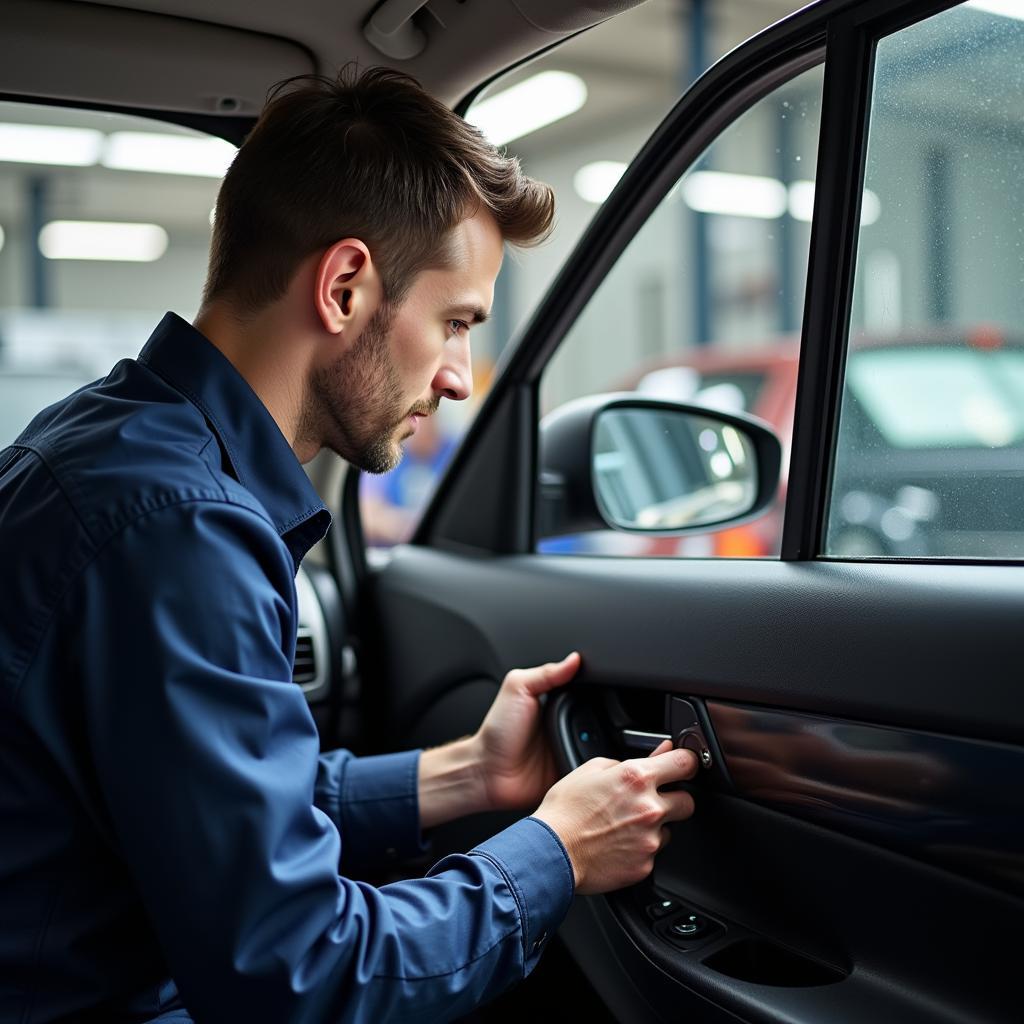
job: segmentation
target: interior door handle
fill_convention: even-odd
[[[713,765],[713,756],[702,728],[699,724],[689,724],[673,734],[649,732],[623,728],[620,733],[621,745],[628,750],[648,754],[664,741],[672,739],[674,747],[688,749],[694,752],[698,759],[699,767],[707,769]]]
[[[581,694],[563,691],[551,696],[547,703],[545,719],[549,739],[561,773],[565,775],[595,755],[615,756],[614,748],[608,745],[601,717],[589,698]],[[667,699],[666,718],[670,731],[666,733],[627,728],[620,728],[612,737],[618,739],[620,748],[640,754],[648,754],[666,740],[671,740],[674,747],[692,750],[697,757],[699,767],[706,770],[714,766],[713,749],[694,705],[687,699],[670,695]]]
[[[672,738],[668,733],[659,733],[623,728],[620,737],[622,746],[629,750],[645,753],[650,753],[661,743]]]

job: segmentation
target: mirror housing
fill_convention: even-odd
[[[703,406],[623,392],[591,395],[567,403],[542,418],[539,435],[539,479],[536,535],[539,539],[609,529],[653,535],[674,535],[711,530],[749,520],[765,510],[777,493],[782,455],[781,443],[768,425],[748,415],[723,412]],[[731,426],[748,444],[756,460],[756,479],[752,495],[742,503],[742,511],[716,519],[711,512],[694,517],[685,525],[634,525],[614,514],[601,494],[601,485],[595,470],[595,442],[600,422],[609,423],[606,413],[649,410],[651,416],[689,417],[719,429]],[[639,518],[656,523],[660,516],[647,514]],[[660,518],[684,522],[686,516]]]

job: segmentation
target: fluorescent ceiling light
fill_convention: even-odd
[[[596,161],[580,168],[573,177],[574,188],[578,195],[587,202],[599,204],[604,202],[626,170],[627,163],[612,161]]]
[[[779,218],[787,209],[787,192],[785,186],[776,179],[750,175],[710,171],[697,171],[682,180],[681,189],[684,200],[689,207],[699,212],[770,219]]]
[[[875,223],[879,218],[881,210],[881,206],[879,198],[875,192],[865,188],[862,198],[861,205],[861,226],[868,226]]]
[[[794,219],[807,222],[812,221],[815,189],[814,183],[810,181],[796,181],[789,186],[789,212]],[[861,226],[869,226],[879,219],[881,208],[879,197],[871,189],[865,189],[862,199],[861,212]]]
[[[733,173],[698,171],[683,179],[679,185],[687,205],[699,212],[732,216],[771,219],[781,217],[787,210],[794,219],[808,222],[812,220],[814,200],[814,183],[810,181],[794,181],[788,188],[778,179]],[[626,169],[626,163],[610,161],[598,161],[584,166],[575,173],[573,180],[575,190],[580,197],[589,202],[600,204],[608,197]],[[877,194],[866,188],[862,199],[861,224],[865,227],[876,222],[880,215],[881,205]]]
[[[4,245],[5,238],[5,234],[1,225],[0,228],[0,250],[2,250]]]
[[[566,72],[552,70],[539,73],[485,99],[474,105],[468,113],[467,120],[481,131],[492,145],[500,146],[573,114],[583,106],[587,97],[587,86],[579,76]]]
[[[0,123],[0,161],[23,163],[69,166],[88,166],[96,163],[99,157],[104,137],[103,133],[93,129],[10,123]]]
[[[1024,20],[1024,0],[971,0],[963,6],[972,8],[989,13],[1015,19]]]
[[[790,215],[797,220],[807,222],[812,221],[815,190],[815,184],[811,181],[795,181],[789,187],[789,194],[788,201]]]
[[[208,138],[128,131],[115,132],[108,136],[102,159],[103,165],[113,169],[222,178],[237,151],[231,143],[218,138]]]
[[[43,227],[39,235],[39,246],[44,256],[51,259],[102,260],[140,262],[151,262],[160,258],[167,249],[168,236],[163,228],[155,224],[77,221],[53,221]]]

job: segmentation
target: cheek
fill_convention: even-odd
[[[440,332],[431,332],[428,328],[419,327],[396,331],[393,335],[392,359],[394,365],[409,386],[421,390],[427,385],[438,367],[443,351],[443,341],[440,336]]]

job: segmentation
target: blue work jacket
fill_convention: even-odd
[[[298,622],[294,575],[307,549],[324,535],[331,518],[266,408],[221,352],[184,320],[168,313],[137,358],[119,362],[108,376],[38,414],[0,461],[0,1022],[130,1024],[141,1021],[296,1022],[446,1020],[469,1010],[530,972],[572,900],[572,871],[562,844],[545,824],[528,817],[466,854],[446,857],[424,877],[377,888],[342,876],[390,850],[408,854],[421,849],[417,793],[418,752],[355,759],[344,750],[321,755],[313,718],[291,671]]]

